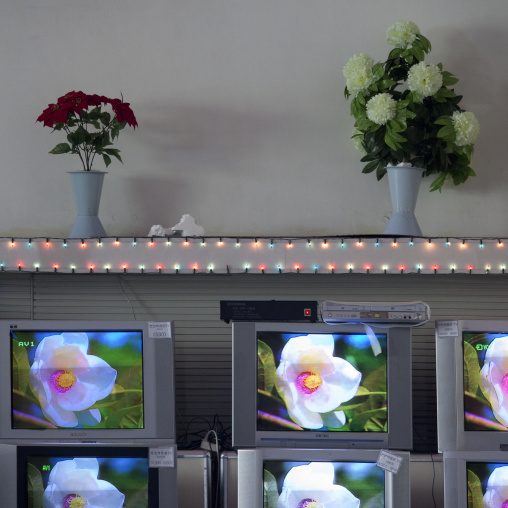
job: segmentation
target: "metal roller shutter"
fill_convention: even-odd
[[[231,425],[231,326],[220,321],[219,301],[226,299],[298,299],[322,301],[328,299],[359,301],[402,301],[423,300],[431,306],[432,318],[426,325],[413,329],[413,389],[414,445],[416,451],[427,452],[436,450],[436,413],[434,319],[484,318],[508,318],[508,278],[501,275],[470,275],[464,274],[442,275],[377,275],[343,274],[339,275],[285,274],[252,275],[248,274],[223,275],[209,274],[181,275],[77,274],[23,274],[1,273],[0,278],[0,317],[47,319],[111,319],[174,320],[176,333],[175,370],[177,399],[177,430],[179,435],[208,428],[204,420],[212,423],[216,414],[225,428]]]

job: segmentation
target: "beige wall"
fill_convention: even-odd
[[[353,123],[343,93],[342,67],[353,53],[368,52],[377,60],[386,58],[385,30],[397,19],[412,19],[434,45],[428,62],[441,62],[461,79],[455,90],[465,96],[463,106],[477,113],[482,129],[473,164],[479,176],[459,188],[447,185],[442,194],[429,194],[427,179],[422,187],[416,213],[424,234],[431,236],[507,236],[504,166],[504,148],[508,69],[506,52],[508,7],[506,0],[429,0],[425,2],[390,0],[319,0],[313,3],[306,0],[145,0],[3,0],[0,21],[0,204],[0,236],[66,236],[75,213],[66,171],[80,168],[77,156],[46,154],[62,137],[34,121],[48,104],[71,89],[117,97],[122,93],[137,114],[140,131],[124,130],[119,144],[125,164],[113,163],[106,179],[100,215],[109,236],[147,236],[151,224],[175,225],[184,212],[196,216],[208,235],[255,235],[376,234],[382,232],[390,206],[386,181],[377,182],[373,175],[362,175],[360,159],[349,139]]]

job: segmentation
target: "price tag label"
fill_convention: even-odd
[[[458,321],[438,321],[438,337],[458,337]]]
[[[174,468],[174,447],[159,447],[155,448],[149,448],[149,468]]]
[[[381,450],[378,457],[377,464],[378,467],[384,470],[386,470],[394,474],[398,473],[400,466],[403,460],[403,458],[397,455],[386,450]]]
[[[148,330],[149,338],[158,339],[167,339],[172,337],[171,330],[171,322],[148,322]]]

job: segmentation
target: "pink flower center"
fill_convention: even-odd
[[[76,494],[68,494],[63,500],[63,508],[85,508],[87,504],[85,499],[80,495]]]
[[[503,378],[501,382],[501,384],[503,392],[508,393],[508,374],[506,374]]]
[[[305,499],[304,499],[299,503],[298,508],[321,508],[321,504],[313,499],[307,498]]]
[[[51,376],[50,380],[50,384],[54,391],[60,393],[64,393],[71,389],[76,382],[76,378],[72,372],[65,370],[59,370],[54,372]]]
[[[508,499],[506,500],[505,500],[501,506],[501,508],[508,508]]]
[[[300,391],[306,394],[310,394],[315,392],[322,384],[322,379],[320,375],[312,372],[307,371],[301,373],[297,378],[296,385]]]

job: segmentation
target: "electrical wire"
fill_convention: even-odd
[[[433,452],[429,444],[420,434],[413,425],[413,430],[420,440],[426,447],[431,459],[433,474],[432,481],[431,492],[434,508],[437,508],[437,504],[435,496],[436,469],[435,465],[434,456]]]

